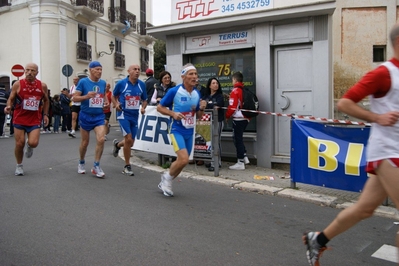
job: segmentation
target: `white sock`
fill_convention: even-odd
[[[173,178],[168,171],[167,173],[165,173],[164,177],[168,180],[172,180]]]

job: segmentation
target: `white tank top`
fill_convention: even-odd
[[[71,85],[70,92],[71,96],[75,91],[76,90],[76,86],[74,84],[72,87]],[[81,102],[73,102],[72,100],[72,105],[79,106],[81,105]]]
[[[397,122],[392,126],[382,126],[376,123],[372,124],[370,135],[367,148],[367,161],[375,161],[390,158],[399,158],[399,122]],[[382,64],[388,69],[391,79],[391,88],[385,96],[380,98],[375,98],[370,94],[370,110],[375,113],[380,114],[386,113],[390,111],[399,111],[399,68],[395,66],[392,62],[386,62]]]

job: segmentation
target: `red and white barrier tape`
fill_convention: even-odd
[[[297,119],[301,119],[317,121],[326,122],[337,123],[349,125],[371,126],[371,124],[369,123],[346,120],[344,120],[325,118],[320,118],[312,116],[295,115],[289,114],[280,113],[263,111],[256,111],[252,110],[240,109],[241,111],[245,111],[254,113],[270,115],[285,117],[293,117]],[[216,108],[229,109],[226,107],[218,107]]]

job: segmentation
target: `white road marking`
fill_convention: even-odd
[[[397,247],[389,245],[385,245],[385,244],[379,248],[372,256],[373,257],[396,263],[399,263],[398,252]]]

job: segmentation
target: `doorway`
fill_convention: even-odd
[[[274,112],[284,114],[307,115],[312,115],[313,111],[313,79],[312,75],[313,71],[313,56],[312,45],[299,45],[276,47],[273,54],[274,58]],[[280,116],[276,116],[274,122],[274,153],[272,156],[272,161],[280,162],[283,160],[289,163],[291,137],[290,130],[290,117]]]

